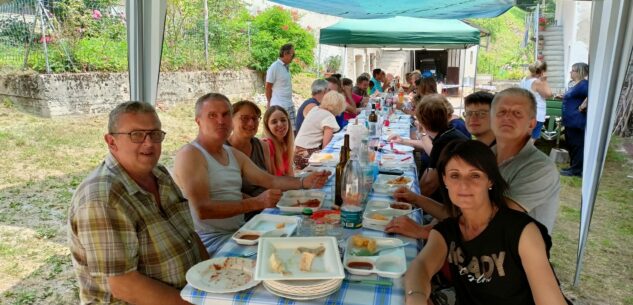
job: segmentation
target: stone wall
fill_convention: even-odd
[[[0,75],[0,99],[9,99],[17,108],[29,113],[45,117],[82,114],[106,113],[118,104],[129,99],[129,85],[127,73],[75,73],[71,74],[22,74]],[[185,101],[191,101],[208,92],[219,92],[225,94],[232,100],[244,98],[252,98],[254,93],[262,91],[264,85],[262,76],[257,72],[249,70],[240,71],[225,71],[214,73],[201,71],[191,72],[177,72],[161,73],[159,83],[157,104],[171,105]]]

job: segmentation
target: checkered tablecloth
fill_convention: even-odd
[[[324,304],[328,305],[335,304],[364,305],[371,304],[377,305],[405,304],[403,278],[393,279],[381,277],[376,275],[364,276],[355,276],[346,272],[346,279],[377,279],[393,281],[393,286],[390,287],[344,282],[339,291],[327,297],[308,301],[295,301],[276,296],[267,291],[262,285],[237,293],[218,294],[208,293],[194,288],[188,284],[181,292],[181,297],[188,302],[201,305],[240,304]],[[417,240],[397,235],[362,228],[357,230],[344,229],[345,237],[355,234],[361,233],[368,236],[383,237],[394,237],[410,243],[405,249],[405,254],[408,262],[415,258],[420,248]],[[239,245],[230,239],[216,254],[215,257],[239,256],[244,253],[257,250],[257,246],[247,246]],[[329,146],[323,150],[327,152],[334,152],[340,149],[343,132],[338,132],[334,137]],[[334,180],[332,176],[324,187],[326,191],[325,208],[331,207],[333,200],[331,191]],[[405,175],[418,182],[415,166],[403,167]],[[393,198],[388,194],[380,194],[372,192],[369,196],[369,200],[390,200]],[[280,214],[279,209],[266,209],[263,213]],[[417,221],[421,223],[421,213],[415,213],[410,216]],[[419,193],[419,184],[414,182],[412,190]],[[398,133],[407,134],[408,130],[397,130]]]

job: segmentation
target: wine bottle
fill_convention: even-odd
[[[378,121],[378,117],[376,113],[376,105],[374,104],[372,104],[372,110],[368,117],[369,133],[369,135],[373,137],[374,136],[376,135],[376,126]]]
[[[339,207],[342,205],[343,201],[341,191],[342,193],[342,186],[344,170],[347,162],[349,158],[350,149],[349,142],[349,135],[345,133],[344,138],[344,144],[341,148],[339,162],[336,167],[335,188],[335,199],[334,204]]]

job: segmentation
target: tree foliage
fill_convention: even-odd
[[[293,43],[296,55],[290,67],[291,72],[297,73],[312,65],[314,59],[313,50],[316,44],[314,37],[310,31],[301,27],[296,21],[299,17],[296,11],[285,10],[280,7],[276,6],[267,9],[258,15],[253,19],[253,29],[251,53],[252,57],[251,67],[259,71],[265,71],[278,57],[281,46],[287,43]]]
[[[526,47],[520,46],[524,36],[525,26],[525,12],[517,8],[513,8],[501,16],[493,18],[475,19],[469,20],[490,32],[490,43],[487,48],[480,48],[477,69],[478,73],[492,74],[495,79],[519,79],[524,76],[525,72],[524,67],[533,61],[534,44],[531,40]]]

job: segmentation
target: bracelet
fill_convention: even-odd
[[[410,296],[414,294],[420,294],[424,296],[425,295],[424,292],[416,290],[409,290],[406,292],[406,296]]]
[[[301,185],[301,189],[305,189],[304,184],[304,180],[305,176],[304,176],[300,178]]]

